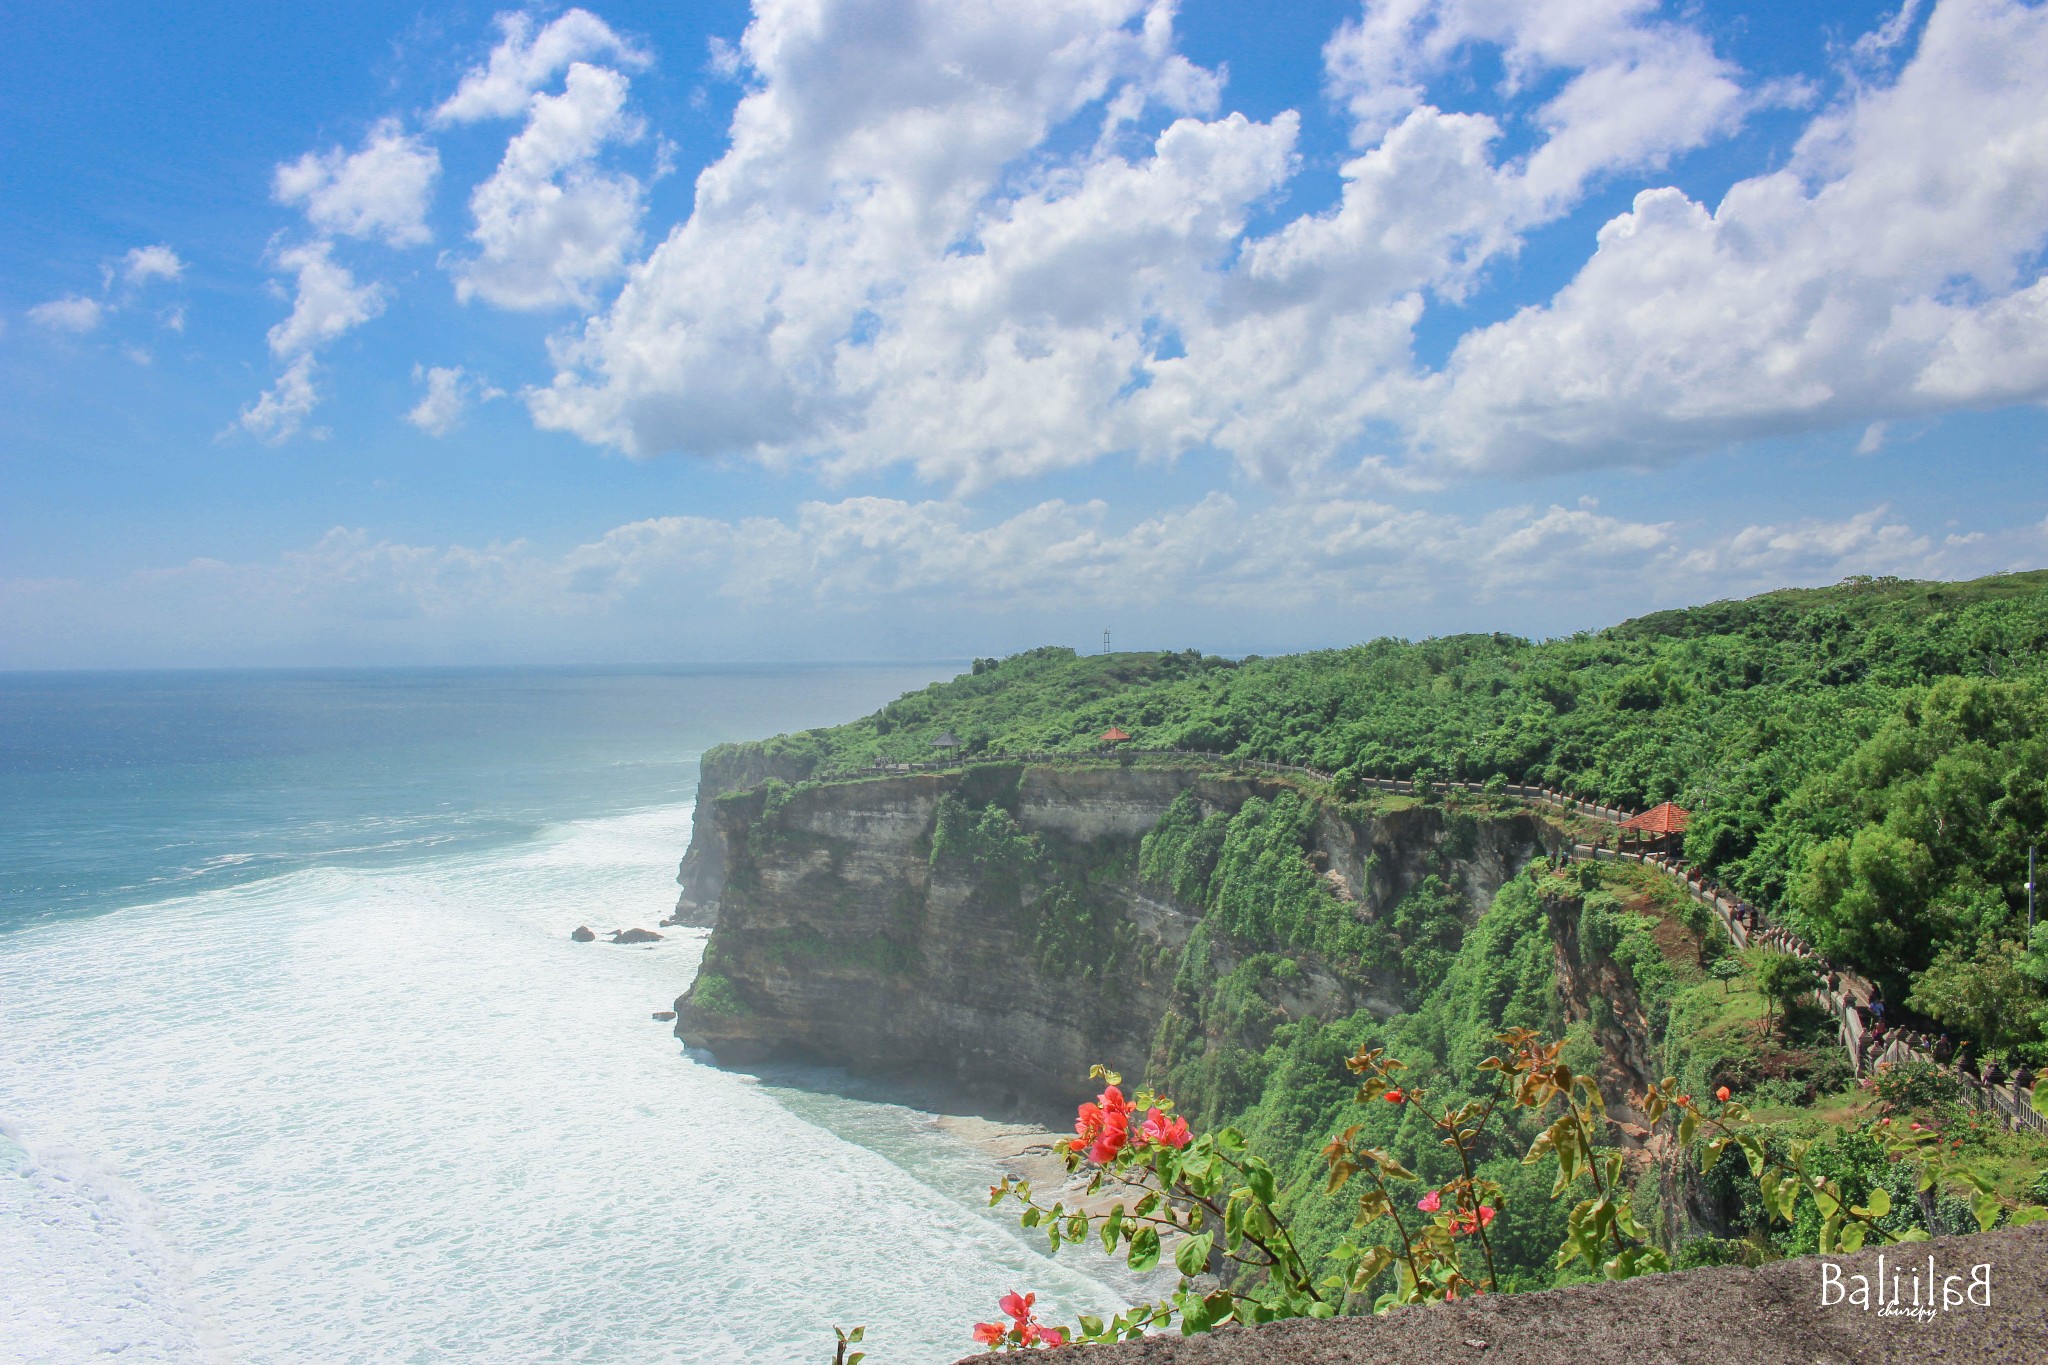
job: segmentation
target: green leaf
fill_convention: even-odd
[[[1394,1254],[1390,1248],[1383,1246],[1372,1246],[1362,1253],[1352,1275],[1352,1286],[1355,1291],[1362,1291],[1395,1260]]]
[[[1127,1261],[1129,1268],[1140,1273],[1152,1270],[1159,1263],[1161,1248],[1157,1231],[1148,1225],[1138,1229],[1132,1236]]]
[[[1880,1219],[1888,1215],[1893,1208],[1888,1190],[1880,1186],[1872,1190],[1865,1206],[1854,1210],[1860,1215],[1875,1219]]]
[[[1982,1231],[1989,1231],[1997,1222],[2002,1208],[2001,1203],[1995,1191],[1986,1190],[1979,1193],[1972,1202],[1972,1211]]]
[[[1175,1251],[1175,1265],[1182,1275],[1192,1277],[1201,1273],[1207,1268],[1208,1260],[1213,1244],[1213,1233],[1204,1233],[1183,1240]]]

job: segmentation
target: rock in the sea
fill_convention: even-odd
[[[672,1010],[659,1010],[652,1012],[652,1020],[660,1022],[670,1022],[676,1018],[676,1012]]]
[[[597,936],[593,931],[586,926],[580,926],[572,932],[571,937],[574,942],[593,942]]]
[[[615,931],[612,935],[610,941],[615,944],[635,944],[662,941],[663,936],[653,931],[641,928],[633,928]]]

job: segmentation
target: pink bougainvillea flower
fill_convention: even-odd
[[[1495,1216],[1495,1210],[1490,1206],[1480,1206],[1476,1215],[1460,1215],[1452,1220],[1449,1228],[1455,1236],[1473,1232],[1491,1224]]]
[[[1187,1147],[1192,1137],[1185,1119],[1175,1117],[1170,1119],[1159,1107],[1149,1109],[1139,1135],[1144,1141],[1177,1149]]]
[[[1008,1332],[1007,1328],[1000,1324],[983,1322],[976,1324],[973,1329],[974,1340],[981,1345],[993,1345],[1004,1339]]]
[[[1422,1211],[1432,1213],[1439,1211],[1441,1204],[1439,1191],[1431,1190],[1417,1203],[1417,1208]]]
[[[1909,1124],[1911,1131],[1922,1131],[1922,1125],[1916,1121]]]
[[[1716,1100],[1726,1103],[1729,1099],[1731,1094],[1730,1088],[1724,1085],[1715,1090]]]
[[[1105,1164],[1113,1160],[1126,1145],[1129,1137],[1127,1112],[1115,1112],[1106,1115],[1102,1126],[1089,1148],[1088,1153],[1089,1158],[1099,1164]]]
[[[1004,1296],[999,1302],[1000,1310],[1021,1324],[1029,1318],[1035,1299],[1035,1293],[1020,1294],[1013,1292]]]

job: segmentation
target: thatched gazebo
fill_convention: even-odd
[[[948,753],[962,746],[962,742],[951,730],[944,730],[930,741],[931,747],[944,753]]]

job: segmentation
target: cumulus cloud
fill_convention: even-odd
[[[351,271],[332,259],[332,245],[324,240],[284,249],[275,256],[276,265],[296,275],[293,312],[270,330],[266,336],[272,353],[281,359],[301,357],[382,313],[385,304],[384,290],[378,284],[358,285]]]
[[[470,196],[478,253],[457,265],[457,297],[476,298],[507,309],[539,309],[571,304],[588,307],[594,300],[593,288],[622,274],[639,237],[643,187],[632,176],[600,170],[595,158],[608,143],[636,141],[643,133],[640,123],[626,112],[628,78],[610,68],[572,62],[560,95],[536,94],[528,100],[526,127],[512,139],[496,171]]]
[[[267,443],[276,444],[298,433],[318,403],[319,397],[313,381],[315,362],[311,353],[301,353],[291,362],[273,385],[262,393],[256,402],[241,411],[236,424],[243,430]]]
[[[413,371],[414,382],[425,383],[426,391],[419,402],[406,414],[406,420],[432,437],[445,437],[459,428],[466,413],[473,403],[503,396],[502,392],[487,385],[461,367],[423,367],[415,364]]]
[[[1140,0],[995,0],[984,6],[845,0],[764,0],[725,65],[745,82],[725,154],[699,177],[694,205],[604,310],[554,344],[554,381],[528,396],[537,423],[642,456],[672,451],[822,463],[840,475],[904,463],[964,491],[1125,451],[1147,459],[1218,449],[1272,484],[1326,477],[1333,460],[1360,460],[1404,479],[1664,460],[1736,439],[2030,399],[2042,394],[2047,291],[2034,262],[2048,228],[2044,12],[2013,0],[1942,0],[1895,75],[1858,75],[1814,118],[1790,166],[1741,183],[1711,212],[1674,189],[1650,189],[1605,229],[1579,277],[1546,304],[1467,336],[1443,372],[1416,363],[1415,331],[1432,307],[1469,301],[1535,229],[1572,211],[1596,182],[1647,174],[1728,134],[1760,106],[1811,101],[1805,84],[1752,81],[1689,19],[1652,0],[1368,0],[1325,49],[1329,89],[1352,120],[1355,144],[1331,208],[1259,228],[1258,210],[1303,175],[1291,113],[1261,123],[1220,111],[1220,79],[1175,52],[1171,5]],[[1498,70],[1485,112],[1446,107],[1477,72]],[[589,297],[539,269],[508,297]],[[1890,19],[1869,50],[1907,49],[1911,15]]]
[[[979,5],[762,2],[739,47],[751,88],[735,111],[729,152],[699,177],[694,213],[637,269],[610,310],[560,348],[556,382],[531,400],[540,423],[640,453],[679,450],[797,455],[835,449],[856,466],[909,458],[966,476],[996,460],[1030,468],[1095,422],[1133,379],[1132,363],[1162,341],[1144,315],[1162,289],[1199,298],[1249,206],[1290,164],[1293,119],[1266,126],[1239,117],[1167,130],[1140,164],[1101,149],[1077,164],[1050,157],[1011,195],[1009,173],[1066,122],[1096,103],[1105,128],[1123,125],[1136,103],[1194,116],[1213,110],[1217,83],[1171,51],[1170,5],[1108,0]],[[919,378],[955,412],[870,414],[870,407]],[[996,399],[1006,412],[1042,411],[1014,437],[974,418]],[[907,428],[944,428],[939,445],[889,448]],[[1144,254],[1160,246],[1170,258],[1149,269]],[[1073,458],[1085,458],[1102,447],[1088,435]],[[1088,299],[1090,285],[1110,280],[1108,298]],[[922,375],[930,358],[942,357],[946,375]]]
[[[159,244],[131,249],[121,260],[121,277],[129,287],[139,287],[154,279],[174,281],[181,277],[185,268],[184,263],[170,247]]]
[[[273,385],[239,414],[235,426],[268,443],[279,443],[299,433],[321,398],[314,382],[317,351],[352,329],[382,313],[386,296],[380,285],[359,285],[351,271],[333,259],[331,241],[320,240],[276,251],[272,264],[295,275],[292,312],[266,334],[270,351],[285,367]]]
[[[495,19],[502,37],[484,65],[468,70],[454,94],[435,110],[436,122],[456,124],[514,116],[526,109],[529,97],[574,63],[601,57],[620,67],[635,71],[650,64],[648,56],[587,10],[574,7],[538,30],[531,15],[515,12],[501,14]]]
[[[96,329],[103,319],[104,309],[99,301],[88,296],[72,295],[33,306],[26,311],[30,320],[46,328],[82,335]]]
[[[321,153],[307,153],[294,162],[278,165],[273,176],[273,195],[280,203],[302,207],[311,226],[324,233],[362,238],[378,237],[394,246],[419,245],[431,240],[425,217],[441,167],[438,152],[416,136],[407,135],[396,118],[386,118],[371,128],[360,149],[350,154],[338,146]]]
[[[1296,117],[1216,116],[1221,81],[1174,52],[1171,4],[1113,0],[965,8],[937,3],[895,5],[882,25],[869,4],[764,0],[730,63],[752,77],[732,121],[730,151],[700,178],[694,211],[632,276],[611,309],[557,347],[557,378],[530,400],[539,423],[643,455],[668,450],[824,459],[841,473],[904,461],[964,489],[1126,451],[1158,458],[1209,445],[1273,480],[1319,466],[1411,397],[1412,334],[1429,294],[1463,298],[1485,264],[1576,202],[1594,175],[1655,164],[1732,129],[1761,98],[1695,29],[1655,19],[1655,5],[1628,0],[1587,19],[1584,6],[1371,3],[1328,49],[1332,86],[1352,107],[1362,152],[1345,166],[1339,207],[1247,237],[1252,211],[1297,175]],[[1531,115],[1544,135],[1525,157],[1502,160],[1497,120],[1427,104],[1425,80],[1480,43],[1498,46],[1515,83],[1566,79]],[[1084,153],[1052,154],[1048,139],[1092,105],[1103,132]],[[1141,147],[1119,134],[1149,106],[1173,121]]]
[[[1497,470],[1659,460],[1734,440],[2048,397],[2048,283],[2036,278],[2048,217],[2048,11],[2003,0],[1945,0],[1929,17],[1918,50],[1889,87],[1864,89],[1814,120],[1785,170],[1738,183],[1712,211],[1673,188],[1647,190],[1601,231],[1595,256],[1553,301],[1461,339],[1448,370],[1418,393],[1420,442],[1443,461]]]

